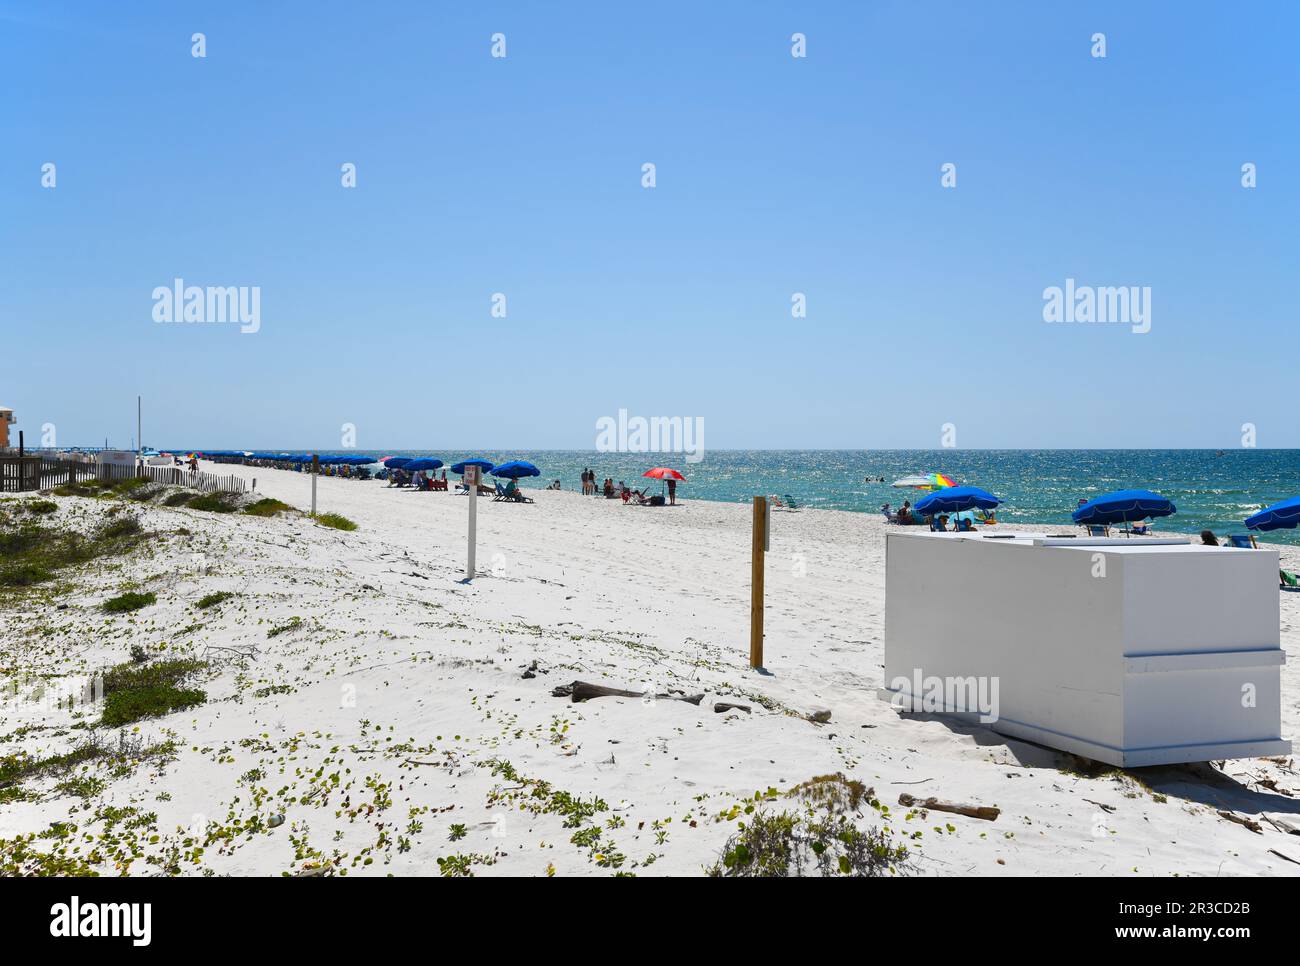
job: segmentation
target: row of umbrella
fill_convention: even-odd
[[[310,463],[315,455],[319,455],[320,465],[368,465],[378,461],[373,457],[357,455],[296,453],[257,451],[194,451],[194,455],[205,458],[214,459],[232,458],[237,459],[245,458],[288,463]]]
[[[364,465],[380,462],[388,469],[401,469],[410,472],[438,470],[445,465],[443,461],[434,457],[407,457],[393,456],[378,458],[368,456],[321,454],[319,460],[321,465]],[[515,479],[541,476],[540,471],[533,463],[523,460],[515,460],[495,465],[486,459],[474,458],[455,463],[449,468],[452,472],[463,476],[467,467],[477,466],[484,472],[503,478]],[[257,451],[196,451],[196,455],[208,458],[244,458],[291,463],[310,463],[314,454]],[[644,477],[662,480],[686,481],[676,469],[656,467],[643,473]]]
[[[479,467],[482,471],[503,478],[515,479],[540,476],[540,470],[533,464],[527,461],[517,460],[495,465],[486,459],[467,459],[454,464],[449,468],[452,472],[463,476],[468,467]],[[390,456],[381,461],[387,469],[401,469],[407,472],[430,471],[439,469],[445,465],[442,460],[431,457],[406,457]]]
[[[1162,494],[1140,489],[1126,489],[1098,496],[1081,504],[1071,515],[1075,523],[1090,525],[1114,525],[1170,516],[1178,512],[1175,504]],[[990,510],[1001,504],[1001,500],[987,491],[971,486],[949,486],[933,492],[915,503],[915,511],[923,515],[950,514],[976,509]],[[1272,505],[1247,518],[1244,522],[1246,528],[1263,532],[1300,527],[1300,495]]]

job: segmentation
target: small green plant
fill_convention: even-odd
[[[56,502],[48,500],[33,500],[25,503],[22,507],[29,513],[43,515],[51,514],[57,511],[58,505]]]
[[[79,775],[70,777],[58,783],[55,787],[56,792],[87,799],[102,792],[107,786],[107,782],[103,779],[96,776]]]
[[[19,587],[26,587],[53,579],[53,572],[34,564],[18,563],[5,568],[0,577],[0,582],[8,586]]]
[[[103,676],[104,707],[101,721],[105,726],[118,727],[144,718],[155,717],[201,704],[207,697],[203,690],[179,687],[186,679],[206,668],[206,663],[193,659],[182,658],[158,661],[140,666],[125,664],[110,669]]]
[[[457,841],[464,838],[467,834],[467,827],[463,824],[454,824],[450,826],[448,838],[451,841]]]
[[[279,500],[271,498],[263,498],[246,507],[243,512],[246,514],[261,517],[273,517],[280,513],[293,511],[293,507]]]
[[[188,500],[187,506],[192,509],[217,513],[234,513],[237,508],[229,496],[219,493],[210,493],[197,496]]]
[[[113,520],[91,533],[84,533],[70,527],[44,526],[29,519],[17,526],[0,524],[0,586],[25,587],[53,579],[58,570],[79,565],[97,558],[120,555],[134,548],[142,537],[139,521],[129,515]]]
[[[207,609],[215,606],[235,596],[232,592],[221,591],[206,595],[199,600],[195,606],[199,609]]]
[[[440,874],[445,877],[473,877],[472,866],[477,864],[484,865],[493,865],[497,861],[494,856],[473,853],[469,854],[456,854],[446,857],[438,857],[437,862]]]
[[[785,797],[797,800],[798,806],[792,810],[747,809],[749,819],[727,841],[717,862],[705,871],[712,877],[800,877],[805,875],[875,877],[903,872],[910,857],[906,847],[891,845],[889,828],[859,829],[854,819],[856,808],[864,802],[885,817],[885,809],[873,797],[871,789],[837,774],[820,776],[793,788]]]
[[[143,530],[138,519],[133,516],[124,516],[107,523],[99,530],[99,539],[108,540],[120,539],[126,537],[139,535]]]
[[[355,531],[357,528],[357,524],[347,518],[335,513],[315,514],[314,519],[321,525],[344,531]]]
[[[295,616],[285,623],[271,628],[267,634],[268,639],[276,637],[280,635],[296,629],[303,624],[301,617]]]
[[[104,602],[103,606],[104,610],[111,613],[131,612],[156,603],[156,595],[152,592],[141,593],[135,592],[127,592]]]

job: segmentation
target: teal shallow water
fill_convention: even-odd
[[[1174,501],[1179,513],[1156,524],[1159,530],[1194,534],[1207,527],[1219,534],[1244,531],[1242,520],[1260,507],[1300,493],[1300,450],[1066,450],[710,451],[695,465],[668,454],[605,454],[588,451],[445,451],[436,449],[417,451],[359,451],[378,456],[395,453],[433,455],[449,463],[475,455],[497,462],[525,458],[540,467],[543,477],[521,482],[537,488],[559,478],[565,490],[578,490],[581,471],[589,466],[602,481],[606,476],[633,486],[660,484],[640,477],[647,467],[663,465],[680,470],[689,482],[679,487],[679,497],[747,503],[755,494],[788,494],[809,507],[876,513],[887,500],[896,506],[905,498],[916,500],[922,491],[893,489],[890,482],[915,473],[942,472],[960,483],[982,486],[1006,501],[998,517],[1007,522],[1071,525],[1069,515],[1080,500],[1118,489],[1134,487],[1156,490]],[[1262,537],[1277,542],[1300,543],[1297,531],[1279,531]]]

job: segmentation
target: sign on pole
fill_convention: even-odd
[[[481,466],[465,466],[464,481],[468,489],[469,505],[466,580],[474,579],[475,574],[476,536],[476,513],[478,490],[481,471]]]
[[[317,476],[319,472],[319,458],[318,454],[313,454],[312,458],[311,475],[312,482],[311,491],[311,514],[314,518],[317,514]]]
[[[765,553],[769,547],[770,515],[767,497],[755,496],[753,507],[751,629],[750,667],[757,669],[763,668]]]

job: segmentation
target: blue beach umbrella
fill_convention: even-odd
[[[383,461],[383,465],[389,469],[396,469],[403,468],[412,461],[411,458],[403,457],[391,457]]]
[[[410,472],[436,470],[444,465],[440,459],[434,458],[416,458],[407,463],[403,468]]]
[[[1176,507],[1170,500],[1156,493],[1146,490],[1130,489],[1105,494],[1088,501],[1071,513],[1073,521],[1080,524],[1107,525],[1132,522],[1144,519],[1168,516],[1177,512]]]
[[[477,458],[462,461],[452,465],[450,468],[453,473],[463,475],[467,467],[476,466],[480,468],[484,473],[489,472],[493,469],[494,464],[484,459]]]
[[[1300,523],[1300,496],[1276,503],[1249,517],[1244,521],[1247,528],[1262,531],[1296,528]]]
[[[958,486],[945,488],[933,492],[919,500],[913,507],[914,512],[924,515],[952,514],[975,509],[991,510],[1001,504],[1002,500],[984,490],[973,486]]]
[[[527,477],[540,476],[540,470],[530,462],[524,461],[511,461],[495,467],[490,472],[495,476],[516,479]]]

